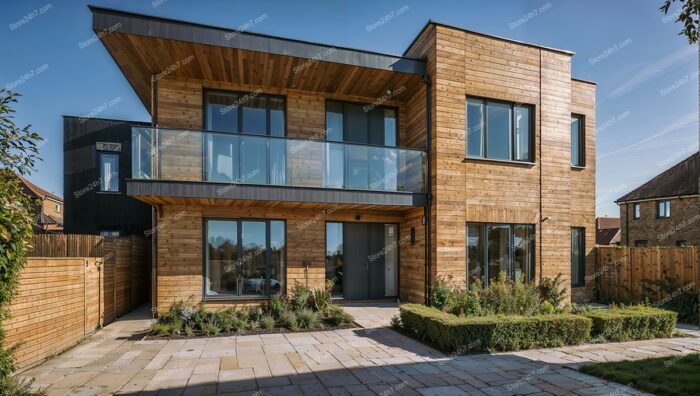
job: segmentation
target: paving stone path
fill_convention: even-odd
[[[188,340],[134,340],[133,335],[148,328],[150,322],[140,310],[106,327],[73,349],[21,374],[35,379],[34,386],[46,389],[49,395],[251,395],[506,395],[512,394],[553,395],[609,395],[640,394],[632,389],[580,373],[574,369],[581,363],[612,361],[685,354],[700,351],[700,338],[692,337],[636,342],[603,344],[505,353],[462,356],[448,356],[387,328],[373,328],[252,336],[197,338]]]

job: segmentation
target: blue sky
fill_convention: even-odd
[[[513,0],[453,1],[215,1],[154,0],[138,1],[96,0],[88,1],[26,0],[0,3],[0,47],[4,56],[0,66],[0,87],[10,86],[22,94],[15,119],[19,126],[29,124],[47,140],[41,147],[42,161],[30,179],[46,189],[62,195],[62,115],[84,115],[133,120],[149,120],[148,114],[101,43],[84,44],[93,37],[90,13],[86,5],[91,4],[215,25],[237,28],[257,18],[262,21],[250,27],[251,31],[397,54],[401,54],[429,19],[495,35],[574,51],[572,76],[597,81],[597,214],[602,215],[619,215],[614,200],[698,149],[698,48],[689,46],[684,37],[676,35],[681,27],[658,11],[662,0],[517,1]],[[367,29],[393,10],[398,15],[373,29]]]

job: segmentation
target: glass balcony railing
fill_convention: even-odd
[[[348,143],[208,131],[133,127],[132,132],[132,178],[177,181],[194,181],[239,184],[253,184],[300,187],[420,193],[424,191],[425,153],[419,150]]]

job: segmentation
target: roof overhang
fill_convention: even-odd
[[[377,97],[402,85],[418,83],[426,72],[426,65],[423,60],[254,33],[234,29],[211,26],[94,6],[89,6],[93,16],[93,29],[148,109],[150,101],[151,78],[164,74],[190,78],[258,85],[252,75],[267,78],[272,86],[310,90],[340,89],[344,86],[348,94],[358,94],[358,89],[363,88],[366,92],[364,96]],[[188,54],[194,56],[194,60],[184,64]],[[330,68],[329,73],[323,73],[325,68]],[[377,81],[368,86],[367,81]]]

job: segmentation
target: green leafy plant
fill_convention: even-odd
[[[604,337],[608,341],[615,341],[638,340],[657,338],[670,338],[676,325],[678,315],[674,312],[641,305],[633,306],[612,306],[608,309],[593,310],[583,314],[593,321],[592,335]]]
[[[431,301],[432,306],[438,309],[444,309],[450,305],[451,305],[454,292],[453,286],[451,282],[452,280],[452,276],[439,276],[433,284],[431,288]]]
[[[548,302],[555,307],[560,306],[566,297],[566,290],[563,285],[564,281],[562,278],[562,274],[558,274],[553,278],[546,277],[542,279],[537,287],[541,299]]]
[[[681,22],[683,25],[683,29],[678,35],[685,35],[689,44],[694,44],[698,42],[700,31],[700,1],[696,0],[665,0],[660,9],[667,16],[672,3],[678,1],[681,5],[680,13],[678,15],[676,22]]]
[[[307,308],[303,308],[297,313],[297,317],[298,323],[301,328],[308,329],[316,328],[319,324],[319,318],[316,312],[312,310]]]
[[[662,272],[662,278],[657,280],[642,279],[642,298],[636,302],[646,302],[650,304],[654,304],[659,308],[677,312],[679,322],[697,324],[699,311],[697,287],[693,284],[688,284],[684,285],[679,279],[669,274],[667,269],[664,268]]]
[[[455,315],[477,316],[481,314],[481,304],[479,298],[478,292],[469,291],[465,291],[460,293],[455,293],[451,299],[450,304],[444,310]]]
[[[331,303],[332,290],[335,284],[333,280],[327,280],[324,288],[320,288],[312,290],[312,296],[313,304],[316,310],[320,312],[324,312],[328,307]]]
[[[5,333],[1,322],[9,316],[8,306],[16,294],[20,273],[26,262],[26,256],[31,247],[33,234],[32,228],[34,224],[33,211],[39,203],[25,194],[17,175],[26,176],[30,174],[36,162],[40,160],[37,143],[43,139],[37,134],[30,131],[31,126],[17,127],[13,121],[14,105],[20,95],[0,88],[0,381],[8,378],[15,369],[13,355],[18,345],[9,348],[5,343]],[[10,381],[5,384],[14,383]]]
[[[331,305],[327,312],[327,318],[332,325],[336,326],[340,326],[340,325],[352,323],[354,319],[351,315],[344,311],[340,306],[336,305]]]
[[[300,285],[295,285],[292,290],[291,304],[294,311],[298,311],[309,306],[309,301],[312,295],[312,291],[308,288]]]
[[[298,323],[296,314],[290,310],[286,310],[282,312],[276,322],[282,327],[295,332],[298,328]]]
[[[278,318],[281,313],[286,309],[287,302],[284,296],[280,295],[275,295],[277,296],[272,297],[270,301],[268,302],[267,307],[267,312],[273,316],[274,318]]]
[[[267,330],[273,329],[275,326],[275,320],[273,316],[271,315],[264,315],[260,320],[260,327]]]

